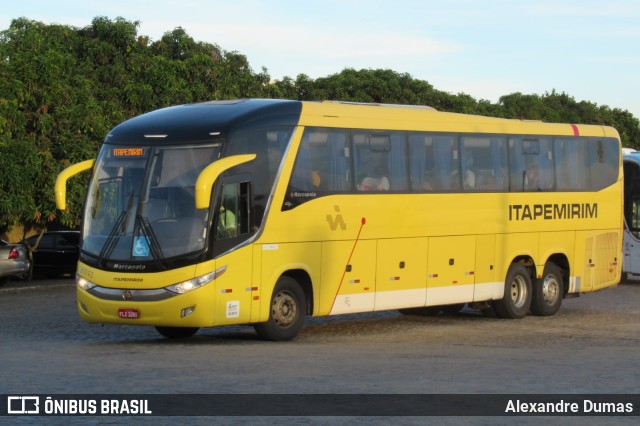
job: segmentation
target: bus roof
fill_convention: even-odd
[[[128,145],[145,144],[168,144],[201,142],[222,137],[237,126],[258,125],[264,121],[274,125],[274,121],[281,125],[294,125],[298,124],[302,103],[297,101],[258,99],[240,99],[242,100],[214,101],[174,106],[153,111],[130,119],[117,126],[106,136],[105,143]]]
[[[117,126],[106,136],[105,143],[132,145],[196,143],[224,137],[231,130],[245,126],[274,125],[297,125],[327,127],[416,131],[467,132],[553,135],[611,137],[620,138],[616,130],[607,126],[547,123],[444,112],[439,112],[430,107],[420,106],[376,104],[330,101],[317,102],[264,99],[243,99],[239,100],[215,101],[169,107],[150,112],[133,118]]]
[[[335,127],[369,128],[373,122],[377,129],[419,131],[425,130],[446,132],[531,134],[555,136],[578,136],[613,137],[619,139],[618,133],[614,128],[606,126],[563,123],[547,123],[539,121],[500,118],[438,111],[431,107],[422,107],[401,105],[371,104],[329,101],[322,102],[304,102],[300,125]]]

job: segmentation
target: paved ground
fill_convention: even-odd
[[[297,339],[291,342],[276,343],[258,341],[251,327],[228,327],[202,330],[191,339],[177,342],[163,339],[150,327],[99,326],[80,322],[75,308],[75,290],[70,279],[31,283],[17,282],[0,289],[0,393],[239,393],[298,394],[302,393],[513,394],[640,394],[640,369],[637,362],[640,349],[640,284],[628,284],[564,301],[560,312],[554,317],[527,317],[522,320],[503,320],[482,316],[479,312],[469,311],[453,316],[424,317],[404,316],[395,311],[380,313],[310,319]],[[554,418],[545,424],[636,424],[628,418]],[[506,418],[463,418],[459,419],[438,419],[438,424],[511,424]],[[224,418],[221,424],[256,424],[256,418]],[[340,424],[364,423],[366,418],[332,418]],[[375,418],[375,424],[397,424],[392,418]],[[398,423],[424,424],[424,419],[404,419]],[[325,424],[326,418],[305,419],[306,423]],[[536,419],[519,418],[517,423],[540,424]],[[284,418],[286,424],[299,424],[292,419]]]

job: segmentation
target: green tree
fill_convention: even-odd
[[[14,19],[7,30],[0,31],[0,126],[0,232],[18,223],[42,227],[52,224],[75,227],[79,225],[88,176],[71,180],[68,189],[69,211],[62,213],[55,209],[53,187],[57,174],[66,166],[96,156],[101,142],[112,128],[124,120],[149,111],[171,105],[219,99],[265,97],[305,100],[333,100],[434,106],[437,110],[511,118],[536,119],[546,121],[611,125],[618,129],[625,146],[639,147],[640,141],[640,126],[637,118],[627,111],[583,101],[577,102],[569,94],[552,91],[543,95],[507,94],[497,103],[476,99],[464,93],[453,94],[437,90],[429,83],[389,69],[345,69],[338,73],[315,79],[303,74],[272,82],[266,68],[254,72],[245,56],[238,52],[229,52],[214,44],[195,41],[181,26],[167,32],[154,43],[146,36],[138,34],[139,22],[118,18],[95,17],[90,24],[82,28],[54,24],[49,25],[23,18]]]
[[[0,157],[3,192],[0,196],[0,227],[5,230],[18,223],[43,227],[52,222],[70,227],[79,226],[87,177],[70,180],[68,190],[69,212],[60,213],[55,209],[53,187],[57,174],[66,166],[95,156],[101,142],[112,127],[133,116],[166,106],[214,99],[269,96],[271,88],[266,68],[257,73],[252,70],[245,56],[237,52],[226,52],[213,44],[196,42],[180,27],[168,32],[157,42],[151,43],[148,37],[138,35],[139,22],[116,18],[95,17],[89,26],[82,28],[59,25],[48,25],[23,18],[13,20],[9,28],[0,33],[0,56],[5,59],[0,64]]]

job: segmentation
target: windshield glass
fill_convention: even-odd
[[[139,147],[104,145],[97,160],[86,203],[82,252],[97,259],[98,263],[106,261],[153,262],[161,266],[165,259],[205,249],[207,237],[208,210],[195,208],[194,192],[196,179],[201,171],[219,157],[221,146],[217,144],[164,147]]]

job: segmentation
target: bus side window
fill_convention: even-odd
[[[463,170],[463,189],[469,191],[502,191],[506,189],[507,181],[506,171],[507,169],[507,152],[506,141],[504,138],[481,135],[466,135],[461,138],[461,155]]]
[[[599,190],[611,185],[617,180],[619,171],[620,151],[619,144],[613,139],[593,139],[589,141],[589,165],[588,169],[591,176],[591,190]]]
[[[224,185],[218,206],[218,213],[216,221],[216,239],[225,239],[237,237],[250,233],[249,218],[249,182],[242,182],[240,183],[230,183]]]
[[[289,185],[289,192],[306,192],[321,191],[331,193],[347,192],[351,187],[350,174],[350,153],[348,143],[348,133],[341,130],[317,128],[307,128],[305,132],[297,155],[293,173]],[[310,197],[302,200],[296,199],[296,204],[314,199]]]
[[[389,176],[389,160],[391,147],[389,134],[379,134],[372,132],[354,132],[353,137],[353,153],[354,157],[355,173],[358,191],[387,191],[390,189]]]
[[[429,191],[455,191],[460,189],[459,162],[458,141],[449,135],[434,134],[419,132],[408,135],[409,149],[409,175],[412,191],[416,192]]]
[[[590,183],[590,172],[587,141],[583,138],[557,138],[554,142],[554,150],[557,161],[556,170],[557,189],[563,191],[576,191],[589,189]]]
[[[518,137],[509,138],[510,164],[510,189],[515,192],[532,191],[549,191],[555,189],[555,180],[554,157],[552,147],[551,139],[547,138],[531,137]]]

